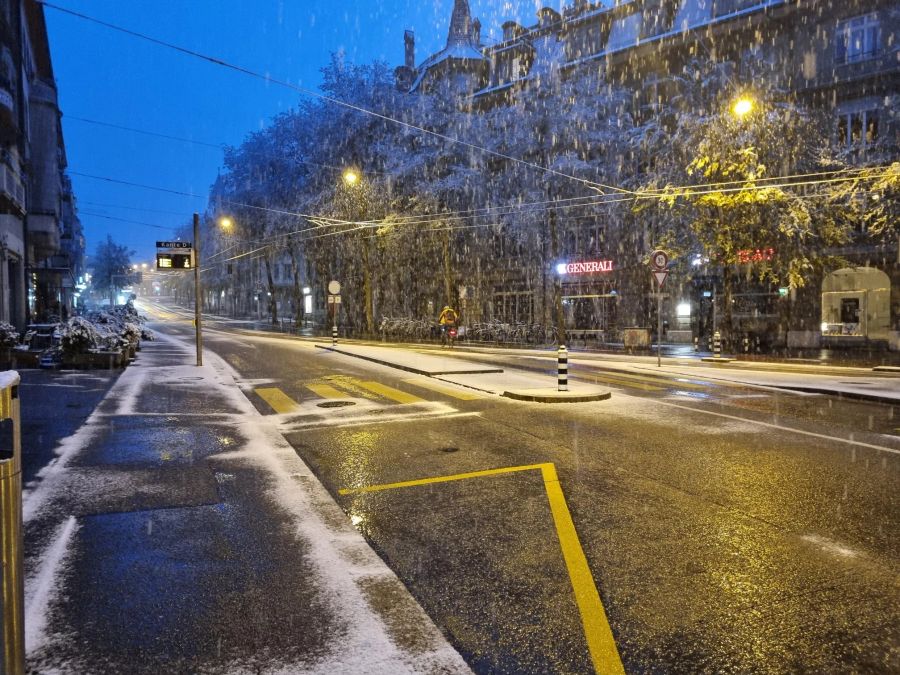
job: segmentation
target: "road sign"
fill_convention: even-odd
[[[333,295],[339,294],[341,290],[341,286],[339,282],[335,280],[331,280],[328,285],[328,292]]]
[[[192,248],[192,242],[176,241],[156,241],[156,248],[177,249],[188,249]]]
[[[339,295],[335,295],[329,294],[328,297],[328,304],[340,304],[341,302],[341,296]]]
[[[336,304],[340,304],[341,302],[341,295],[335,295],[334,298],[334,303]]]
[[[668,275],[668,271],[654,271],[653,274],[659,286],[661,289]]]
[[[661,271],[665,270],[668,263],[668,256],[666,252],[661,250],[656,250],[651,254],[650,261],[652,267],[657,270]],[[661,281],[659,285],[663,285]]]

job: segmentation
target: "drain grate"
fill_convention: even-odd
[[[316,407],[327,408],[334,408],[350,406],[355,405],[355,402],[349,401],[325,401],[327,402],[318,403]]]

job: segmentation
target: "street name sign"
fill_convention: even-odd
[[[156,241],[156,248],[173,249],[192,249],[192,242],[176,241]]]

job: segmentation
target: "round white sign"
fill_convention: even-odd
[[[331,280],[328,285],[328,293],[335,295],[340,293],[341,287],[340,283],[335,280]]]
[[[659,270],[663,270],[666,268],[668,261],[668,257],[666,253],[661,250],[656,250],[651,255],[651,265],[655,268]]]

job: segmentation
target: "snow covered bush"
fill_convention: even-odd
[[[10,324],[5,322],[0,322],[0,349],[11,349],[19,344],[19,334],[16,328]]]
[[[89,321],[82,317],[73,317],[66,323],[61,332],[61,345],[64,352],[70,354],[85,353],[95,348],[101,344],[102,337],[95,326]]]

